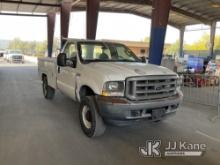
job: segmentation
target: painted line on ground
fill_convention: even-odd
[[[199,134],[209,139],[220,143],[220,139],[215,137],[213,137],[209,135],[198,130],[194,131],[198,134]]]

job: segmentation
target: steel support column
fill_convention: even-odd
[[[100,4],[100,0],[87,0],[87,7],[86,12],[87,10],[86,16],[87,20],[86,25],[86,35],[87,39],[95,39],[96,37],[97,26],[98,20],[98,16]]]
[[[180,30],[180,39],[179,37],[180,41],[179,45],[180,43],[179,48],[179,57],[183,57],[184,55],[183,47],[184,45],[184,39],[185,27],[182,27]]]
[[[63,2],[61,5],[61,11],[60,16],[61,22],[60,26],[61,24],[61,50],[64,45],[65,43],[65,40],[62,39],[64,38],[68,38],[69,29],[70,13],[71,15],[72,6],[71,2]]]
[[[171,6],[171,0],[153,0],[152,8],[153,6],[152,13],[151,34],[150,41],[149,59],[149,63],[159,65],[161,64],[162,56],[164,47],[164,43],[166,32],[167,25],[168,23],[169,13]]]
[[[54,12],[50,12],[52,13],[48,13],[47,18],[47,36],[48,46],[47,44],[48,48],[48,57],[52,57],[53,47],[54,32],[55,26],[55,21],[56,13]]]
[[[214,46],[215,40],[216,26],[216,22],[214,22],[211,24],[210,33],[210,40],[209,51],[209,55],[212,59],[214,56]]]

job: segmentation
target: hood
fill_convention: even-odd
[[[9,56],[24,56],[21,54],[9,54]]]
[[[142,63],[124,62],[95,62],[97,63],[93,63],[87,64],[91,69],[97,72],[97,71],[104,75],[108,77],[108,79],[112,81],[117,80],[124,80],[128,77],[137,76],[159,75],[177,75],[174,72],[164,67],[155,65]]]

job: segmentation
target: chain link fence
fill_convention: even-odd
[[[200,104],[207,105],[211,106],[218,107],[219,103],[219,77],[215,76],[212,76],[204,74],[182,74],[183,79],[182,90],[184,94],[184,101],[186,101]]]

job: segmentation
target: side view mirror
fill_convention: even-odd
[[[66,66],[66,60],[67,58],[65,53],[60,53],[57,58],[57,65],[60,66]]]
[[[146,58],[147,57],[144,56],[140,57],[140,58],[143,63],[144,63],[148,62],[146,60]]]

